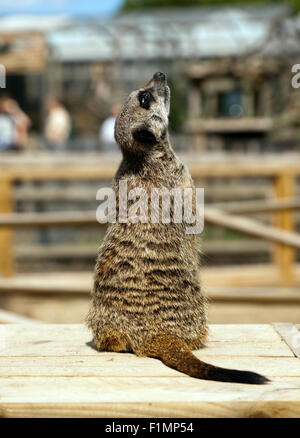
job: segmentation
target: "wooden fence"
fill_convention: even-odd
[[[189,168],[194,179],[225,178],[269,178],[272,185],[275,198],[264,201],[255,201],[241,204],[227,211],[223,209],[205,206],[205,220],[210,223],[244,233],[256,236],[274,242],[274,248],[272,254],[273,263],[277,266],[281,286],[291,286],[295,285],[296,250],[300,248],[300,237],[295,233],[294,210],[300,208],[300,199],[295,197],[295,185],[296,179],[300,174],[300,163],[294,162],[270,162],[262,160],[258,161],[245,161],[237,163],[189,163]],[[14,227],[36,227],[98,225],[95,218],[95,212],[37,213],[13,213],[13,193],[15,181],[59,181],[92,180],[96,181],[111,180],[116,170],[116,164],[105,163],[101,166],[83,166],[79,164],[33,168],[1,169],[0,179],[0,276],[9,277],[14,276],[13,231]],[[239,216],[243,214],[247,215],[260,212],[269,212],[273,217],[273,226],[264,225],[255,220]]]

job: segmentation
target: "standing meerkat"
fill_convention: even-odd
[[[91,306],[87,318],[87,324],[93,333],[95,346],[99,351],[132,352],[139,356],[146,356],[160,359],[166,365],[190,376],[202,379],[219,381],[261,384],[269,381],[264,376],[251,372],[220,368],[203,362],[193,355],[191,350],[203,347],[207,334],[206,299],[201,290],[199,282],[199,261],[197,239],[196,235],[186,233],[186,224],[172,221],[167,224],[160,219],[158,223],[121,221],[117,210],[116,223],[111,223],[99,251],[96,264]],[[168,120],[170,101],[170,91],[164,74],[157,72],[145,87],[131,93],[122,108],[116,120],[115,133],[116,140],[124,156],[112,183],[118,206],[119,186],[120,181],[126,181],[128,190],[140,187],[149,193],[154,188],[165,188],[170,189],[191,187],[194,191],[194,185],[189,172],[175,154],[169,142],[168,129]]]

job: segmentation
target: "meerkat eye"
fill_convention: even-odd
[[[146,90],[145,91],[141,91],[138,96],[138,99],[141,107],[145,109],[149,109],[150,107],[151,101],[155,100],[154,99],[150,91]]]

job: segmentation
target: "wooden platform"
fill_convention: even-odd
[[[131,354],[96,352],[89,344],[92,336],[83,325],[13,324],[0,325],[0,416],[5,417],[186,417],[300,417],[300,387],[299,330],[291,324],[271,325],[211,325],[207,348],[196,352],[197,356],[216,365],[251,370],[265,374],[273,382],[263,386],[204,381],[192,378],[166,367],[158,360],[147,358],[138,358]]]

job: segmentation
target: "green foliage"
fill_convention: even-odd
[[[155,8],[162,7],[166,8],[171,7],[179,7],[202,6],[226,5],[259,4],[265,4],[278,2],[283,4],[283,0],[218,0],[124,0],[123,6],[121,8],[122,11],[130,11],[145,8]],[[300,9],[300,0],[287,0],[286,3],[288,3],[292,6],[299,11]]]
[[[187,117],[186,87],[183,80],[179,77],[175,77],[171,75],[168,78],[168,85],[170,86],[171,92],[170,110],[169,123],[171,132],[176,133],[181,132]]]

